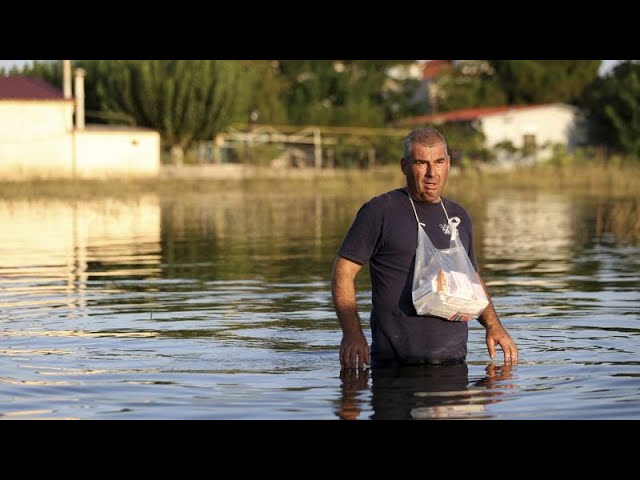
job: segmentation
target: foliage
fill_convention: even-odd
[[[238,62],[242,65],[244,74],[249,84],[249,98],[245,114],[246,118],[240,120],[243,122],[247,121],[264,124],[284,124],[288,123],[287,105],[283,102],[283,98],[289,87],[289,82],[279,71],[279,60],[242,60]]]
[[[80,60],[73,62],[73,67],[83,67],[86,71],[85,101],[88,118],[95,114],[97,119],[110,123],[122,123],[124,119],[130,124],[159,130],[165,149],[176,148],[182,151],[187,150],[196,140],[210,140],[234,121],[245,121],[250,97],[251,87],[257,85],[257,76],[247,76],[246,68],[236,61],[220,60]],[[62,85],[62,61],[40,62],[36,61],[33,66],[25,66],[20,73],[40,77],[55,85]]]
[[[418,93],[423,89],[422,80],[413,78],[409,78],[388,84],[393,86],[383,89],[382,99],[384,111],[385,125],[391,125],[397,120],[404,118],[422,115],[426,115],[428,105],[424,98]]]
[[[576,103],[580,97],[585,88],[597,79],[601,60],[491,60],[490,63],[495,71],[495,75],[505,94],[508,104],[524,104],[560,102],[565,103]]]
[[[386,60],[280,60],[280,72],[284,77],[289,87],[284,93],[283,101],[288,106],[290,123],[298,125],[328,125],[380,127],[395,116],[405,116],[403,109],[407,104],[406,98],[410,97],[411,93],[405,86],[413,85],[409,82],[397,81],[398,85],[390,82],[389,69],[394,66],[410,64],[414,61]]]
[[[187,150],[195,141],[210,140],[234,121],[275,124],[383,127],[398,119],[425,113],[426,104],[413,101],[422,81],[391,73],[414,64],[412,60],[75,60],[73,67],[82,67],[87,71],[85,92],[87,117],[93,121],[116,122],[153,128],[160,131],[165,149]],[[488,68],[458,69],[443,74],[435,83],[443,93],[439,111],[505,104],[558,102],[575,103],[590,84],[585,100],[593,117],[598,119],[602,135],[611,145],[629,152],[638,152],[640,139],[636,109],[638,105],[637,78],[616,69],[620,78],[607,77],[606,81],[596,80],[601,60],[493,60],[475,62]],[[448,125],[442,129],[453,132],[452,145],[474,158],[487,158],[478,141],[479,135],[469,126]],[[350,148],[376,149],[376,163],[396,162],[394,139],[371,139],[366,141],[346,138],[344,143]],[[37,61],[19,71],[14,67],[11,72],[38,76],[55,85],[62,85],[62,61]]]
[[[376,163],[386,165],[396,165],[399,171],[400,169],[400,160],[403,154],[403,138],[385,136],[376,138],[375,146],[376,154]]]
[[[593,83],[585,92],[582,102],[582,106],[595,124],[594,133],[596,139],[610,146],[640,158],[640,61],[626,61],[616,66],[609,74]]]
[[[79,63],[87,72],[87,104],[106,114],[126,114],[134,118],[137,125],[156,129],[160,132],[165,146],[186,149],[196,140],[210,139],[236,119],[248,100],[248,89],[239,64],[231,61],[203,60],[87,60]]]
[[[438,102],[438,111],[442,112],[446,111],[483,106],[492,106],[503,105],[507,103],[507,98],[500,82],[496,77],[488,73],[484,73],[477,76],[472,76],[466,75],[458,70],[454,70],[444,74],[435,81],[442,94]]]
[[[508,154],[512,154],[516,153],[518,149],[514,145],[512,141],[508,140],[504,140],[494,145],[494,149],[497,150],[501,150],[507,153]]]

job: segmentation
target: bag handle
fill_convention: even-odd
[[[451,241],[455,241],[457,237],[457,227],[461,222],[459,217],[450,218],[442,201],[440,198],[440,204],[444,212],[451,230]],[[418,226],[425,226],[425,224],[419,221],[419,217],[418,217],[415,205],[408,191],[409,190],[405,190],[410,201],[412,206],[413,210]]]

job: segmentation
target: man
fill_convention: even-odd
[[[343,333],[340,351],[340,361],[343,368],[361,368],[372,360],[374,365],[435,364],[464,363],[467,352],[468,327],[466,322],[453,322],[432,316],[418,316],[412,302],[413,265],[417,243],[416,220],[408,195],[413,199],[418,217],[434,246],[440,249],[449,247],[450,239],[447,216],[461,218],[458,233],[474,267],[478,269],[473,251],[471,219],[462,206],[441,196],[451,167],[445,138],[436,129],[426,128],[413,131],[405,138],[401,169],[406,178],[406,188],[396,189],[373,198],[361,207],[338,253],[332,273],[332,292],[334,305]],[[477,320],[486,328],[486,342],[491,358],[495,357],[495,346],[499,345],[503,350],[505,362],[517,362],[518,352],[517,347],[499,320],[484,282],[480,280],[490,303]],[[372,285],[372,308],[370,321],[372,334],[371,357],[356,306],[355,278],[362,265],[369,262]]]

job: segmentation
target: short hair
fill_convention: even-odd
[[[412,148],[416,143],[427,147],[433,147],[435,144],[440,143],[444,146],[445,154],[448,155],[447,143],[443,135],[439,131],[432,127],[425,128],[420,128],[412,131],[405,137],[403,142],[404,148],[403,156],[406,158],[410,157],[412,153]]]

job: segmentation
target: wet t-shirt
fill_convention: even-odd
[[[374,362],[394,361],[406,363],[436,362],[455,359],[465,359],[467,352],[468,327],[466,322],[452,322],[432,316],[418,316],[413,305],[411,295],[417,239],[417,228],[416,221],[406,189],[396,189],[373,198],[361,207],[337,254],[360,264],[369,264],[372,287],[372,306],[370,322],[372,333],[371,355]],[[413,201],[421,223],[434,246],[440,250],[450,246],[450,234],[446,215],[440,203],[434,204]],[[468,213],[459,204],[441,197],[449,217],[459,216],[461,222],[458,228],[459,235],[472,263],[477,271],[477,266],[472,247],[472,224]]]

